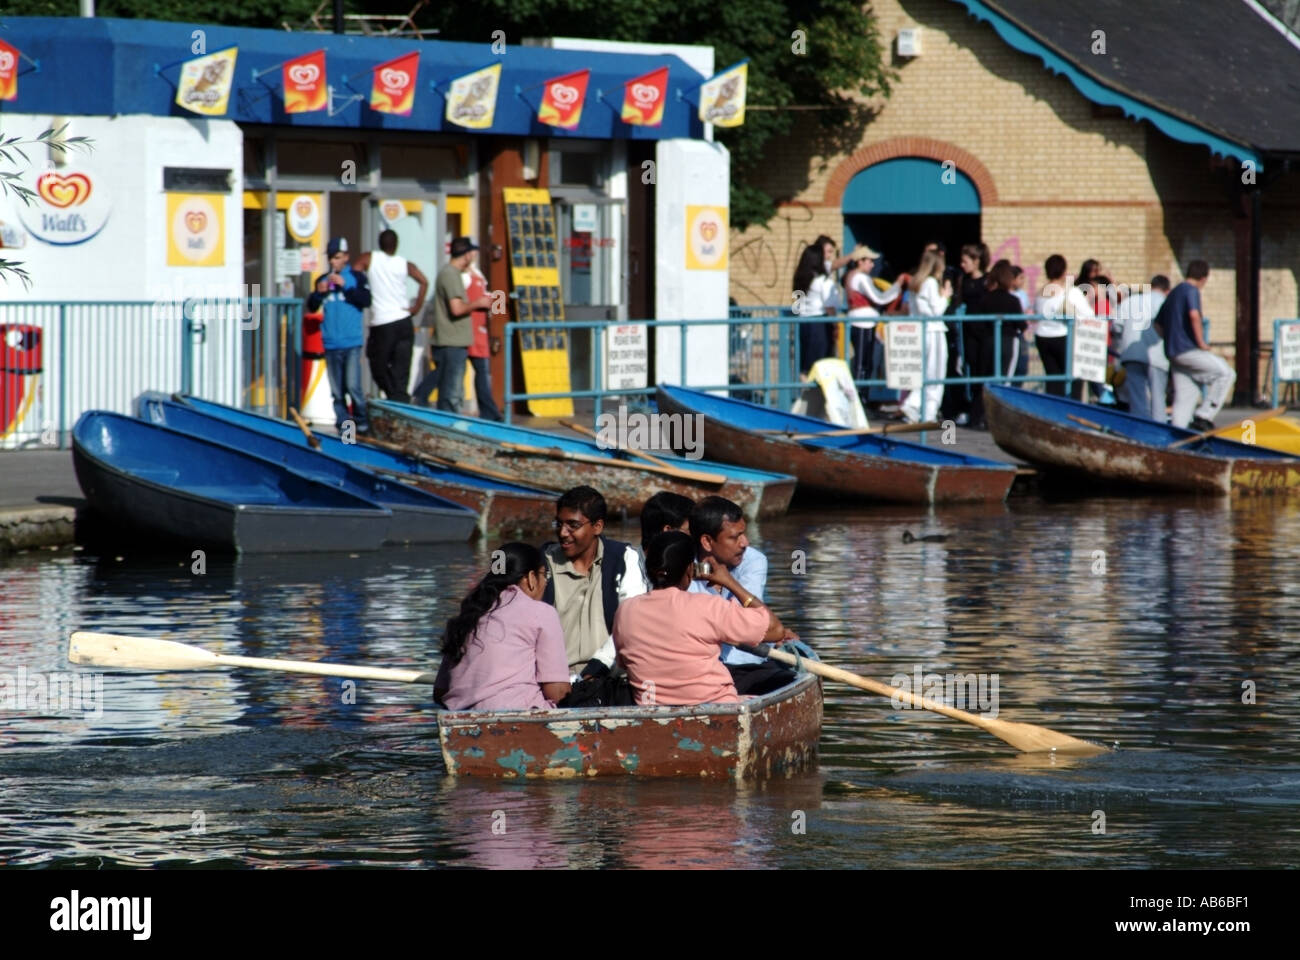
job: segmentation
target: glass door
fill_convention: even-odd
[[[626,320],[625,269],[625,206],[622,200],[565,198],[555,200],[559,251],[558,266],[567,320]],[[595,353],[592,347],[592,330],[571,330],[571,376],[574,389],[590,389],[594,382]]]

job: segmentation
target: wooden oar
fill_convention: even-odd
[[[647,463],[639,463],[570,452],[557,447],[548,448],[502,441],[499,445],[506,450],[557,459],[596,464],[601,466],[634,469],[671,476],[688,481],[713,485],[720,485],[726,481],[725,475],[690,471],[669,467],[660,467]]]
[[[1113,430],[1101,424],[1073,415],[1067,415],[1067,419],[1071,420],[1096,431],[1108,435],[1113,435],[1119,437]]]
[[[784,438],[797,441],[814,438],[862,435],[880,435],[897,433],[920,432],[941,429],[942,423],[932,422],[889,424],[880,427],[860,428],[847,428],[817,432],[784,434]]]
[[[1238,421],[1221,427],[1217,427],[1171,443],[1167,445],[1167,449],[1172,449],[1191,444],[1215,435],[1219,435],[1235,429],[1240,429],[1247,421],[1259,421],[1274,418],[1286,412],[1286,406],[1279,406],[1269,410],[1263,411]]]
[[[1106,748],[1037,725],[1006,721],[970,713],[883,683],[813,660],[801,658],[765,643],[752,647],[742,647],[743,650],[793,666],[798,665],[812,673],[875,693],[908,702],[914,707],[932,711],[979,727],[1024,752],[1040,752],[1054,750],[1076,754],[1094,754],[1103,752]]]
[[[313,449],[318,450],[322,447],[319,438],[315,437],[308,424],[295,408],[291,406],[289,411],[296,423],[306,436],[308,444]]]
[[[216,654],[199,647],[174,641],[123,635],[79,631],[72,634],[69,641],[68,658],[70,662],[93,666],[139,668],[160,671],[213,669],[222,667],[263,669],[319,675],[409,683],[434,684],[436,672],[358,666],[308,661],[295,661]]]
[[[625,448],[616,448],[619,452],[643,459],[669,470],[678,469],[675,465],[663,459],[636,448],[627,447]],[[562,425],[592,439],[599,439],[599,435],[591,429],[583,425],[569,421],[561,421]],[[709,481],[720,485],[726,482],[726,476],[721,474],[699,473],[701,477],[713,477]]]

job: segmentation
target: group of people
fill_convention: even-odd
[[[1207,430],[1231,392],[1236,376],[1223,359],[1210,352],[1204,336],[1200,298],[1209,270],[1203,260],[1189,262],[1185,280],[1171,290],[1167,276],[1152,277],[1149,290],[1125,297],[1125,287],[1115,287],[1096,259],[1085,260],[1077,277],[1070,277],[1064,256],[1053,254],[1044,262],[1045,284],[1032,302],[1023,269],[1003,258],[990,266],[988,246],[980,242],[961,246],[957,267],[948,267],[943,243],[927,243],[914,270],[889,283],[875,277],[882,255],[863,244],[841,258],[831,238],[822,235],[803,251],[794,279],[795,312],[801,317],[836,316],[843,310],[850,324],[854,380],[883,380],[885,324],[877,323],[882,311],[929,318],[923,323],[925,389],[907,391],[897,414],[908,423],[950,418],[957,424],[985,430],[982,383],[946,387],[939,379],[1025,377],[1028,373],[1030,339],[1035,345],[1046,375],[1062,378],[1045,382],[1047,393],[1082,399],[1083,381],[1066,382],[1069,319],[1105,317],[1110,325],[1108,350],[1116,391],[1093,384],[1094,397],[1163,422]],[[801,372],[834,353],[834,322],[800,324]],[[941,318],[958,314],[1001,317],[1001,321],[981,320],[947,324]],[[1167,415],[1166,385],[1173,381],[1172,413]],[[1032,324],[1026,314],[1041,318]]]
[[[397,253],[399,236],[389,228],[378,235],[378,249],[361,253],[353,264],[346,237],[332,238],[327,247],[329,270],[316,279],[307,298],[307,312],[320,312],[325,362],[338,429],[351,420],[359,434],[369,432],[366,397],[362,388],[361,359],[363,345],[374,384],[387,399],[424,405],[435,387],[438,392],[437,409],[459,413],[463,403],[463,385],[467,360],[473,364],[475,389],[480,418],[502,420],[491,390],[489,357],[501,348],[489,335],[488,313],[492,303],[485,278],[475,265],[478,247],[467,237],[452,240],[449,262],[436,274],[433,288],[431,347],[433,368],[420,378],[413,395],[408,391],[417,324],[426,302],[429,284],[421,269]],[[419,286],[414,301],[407,296],[408,277]],[[368,339],[364,312],[370,310]]]
[[[749,545],[743,511],[731,501],[713,495],[698,502],[664,491],[646,501],[641,512],[642,549],[605,536],[606,501],[596,489],[581,485],[562,494],[556,502],[555,540],[538,547],[522,542],[510,542],[493,552],[490,570],[464,597],[457,615],[448,620],[441,644],[442,660],[435,684],[435,698],[451,710],[503,710],[622,705],[678,705],[731,702],[777,689],[795,679],[792,670],[745,652],[742,648],[797,639],[762,601],[767,575],[767,558]]]

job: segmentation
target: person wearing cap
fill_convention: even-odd
[[[901,276],[894,284],[882,291],[876,284],[870,274],[881,254],[866,245],[858,245],[848,256],[849,269],[844,278],[844,286],[848,302],[853,356],[852,374],[855,381],[879,378],[883,362],[884,327],[875,332],[876,320],[880,315],[878,308],[887,306],[897,300],[907,279]],[[870,388],[862,388],[861,393],[865,403]]]
[[[364,273],[349,266],[348,244],[344,237],[330,239],[327,249],[330,271],[317,279],[307,299],[308,313],[323,309],[322,334],[326,366],[332,394],[337,428],[342,431],[346,422],[353,421],[357,432],[366,433],[369,429],[365,399],[361,387],[361,354],[364,341],[364,310],[371,305],[371,293]]]
[[[474,340],[472,311],[490,309],[492,299],[487,294],[471,300],[466,293],[463,275],[475,257],[478,247],[468,237],[457,237],[451,244],[451,258],[436,276],[433,295],[434,327],[432,342],[435,370],[425,376],[417,387],[415,401],[425,405],[430,391],[436,385],[438,392],[437,409],[459,414],[463,398],[463,384],[469,348]]]

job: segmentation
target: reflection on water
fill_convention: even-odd
[[[1300,757],[1289,629],[1300,613],[1300,503],[1106,499],[1071,503],[1017,498],[1006,505],[934,512],[883,509],[794,514],[752,531],[770,559],[772,605],[832,663],[886,681],[897,673],[997,674],[1000,718],[1033,722],[1120,748],[1089,760],[1023,756],[976,728],[921,711],[892,709],[888,699],[828,684],[820,768],[790,780],[758,785],[638,781],[511,783],[447,779],[443,772],[427,688],[361,681],[351,695],[341,680],[264,672],[106,673],[102,715],[5,710],[5,675],[67,673],[66,637],[75,628],[173,638],[225,653],[406,667],[433,663],[434,637],[488,557],[481,546],[396,549],[378,554],[209,559],[206,575],[192,574],[190,555],[143,559],[43,551],[0,561],[0,864],[87,866],[203,863],[259,866],[369,864],[493,867],[1034,866],[1272,866],[1296,862],[1294,811],[1300,800]],[[950,534],[943,542],[902,543],[902,531]],[[1106,817],[1106,834],[1093,832],[1098,810]]]

